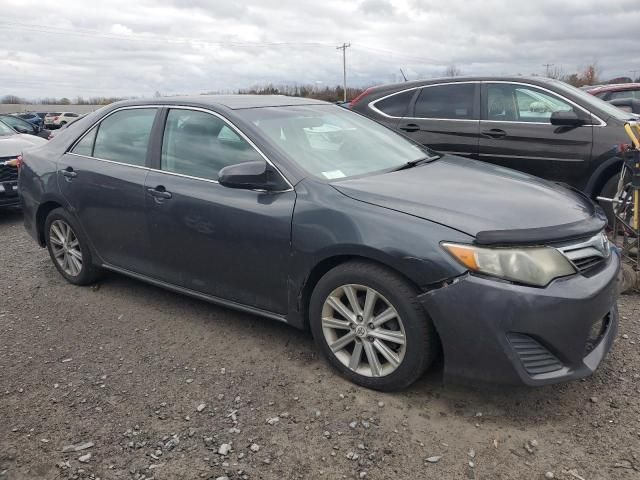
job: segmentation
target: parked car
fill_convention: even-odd
[[[535,77],[456,77],[452,78],[400,83],[370,88],[351,102],[350,108],[441,152],[459,155],[512,168],[550,180],[564,183],[580,190],[594,200],[599,195],[610,198],[615,195],[622,162],[614,146],[630,142],[623,128],[624,123],[637,118],[599,99],[560,81]],[[613,214],[610,204],[604,202],[602,206],[611,220]]]
[[[604,100],[621,109],[640,116],[640,83],[625,83],[619,84],[600,85],[586,89],[587,92]]]
[[[0,114],[0,122],[4,123],[13,129],[18,133],[24,134],[35,135],[47,139],[49,139],[51,131],[35,124],[34,124],[15,116],[4,114]]]
[[[599,85],[588,89],[587,92],[605,101],[609,101],[617,99],[630,98],[640,99],[640,83],[624,83],[620,84]]]
[[[16,133],[12,128],[0,121],[0,207],[7,207],[18,206],[20,202],[18,194],[18,163],[21,159],[21,153],[27,149],[47,142],[43,139],[38,137]]]
[[[32,112],[27,112],[25,113],[18,113],[14,115],[19,118],[27,121],[30,123],[39,127],[43,127],[44,125],[43,120],[44,119],[37,114]]]
[[[70,112],[55,112],[53,113],[47,113],[44,119],[45,126],[52,129],[61,127],[74,121],[78,119],[81,115],[76,113]]]
[[[58,129],[53,130],[49,131],[49,134],[47,138],[50,140],[63,131],[71,125],[73,125],[73,121],[72,123],[68,123],[64,125],[63,125]],[[76,119],[78,120],[86,116],[86,114],[82,114]]]
[[[617,327],[616,284],[620,261],[603,232],[606,221],[601,209],[579,193],[535,177],[498,166],[435,152],[365,117],[335,105],[309,99],[242,95],[123,101],[103,108],[24,156],[19,183],[26,229],[42,247],[46,246],[59,273],[72,284],[83,285],[96,281],[102,269],[110,270],[204,300],[305,328],[309,326],[319,348],[338,371],[362,386],[384,390],[404,388],[420,377],[443,348],[445,378],[537,385],[584,377],[594,371],[611,347]]]

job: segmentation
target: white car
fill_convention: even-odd
[[[51,128],[60,127],[65,125],[71,123],[79,118],[81,114],[70,112],[55,112],[51,113],[47,113],[44,118],[44,122],[45,128]]]
[[[17,164],[23,151],[41,145],[46,144],[47,140],[37,136],[17,133],[11,128],[2,122],[0,122],[0,207],[19,205],[19,200],[17,188],[18,172]]]

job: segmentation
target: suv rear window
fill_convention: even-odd
[[[395,117],[402,117],[406,116],[410,104],[416,92],[415,90],[410,90],[395,94],[374,103],[374,107],[387,115]]]

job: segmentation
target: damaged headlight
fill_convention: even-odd
[[[495,248],[479,247],[471,245],[447,243],[442,243],[443,248],[457,260],[471,271],[485,274],[520,283],[536,286],[544,287],[553,280],[557,278],[574,274],[576,270],[567,258],[555,248],[549,247]]]

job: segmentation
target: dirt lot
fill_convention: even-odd
[[[335,374],[317,357],[310,335],[279,324],[167,292],[115,274],[90,289],[70,286],[57,274],[48,257],[24,232],[20,212],[0,212],[0,479],[81,478],[124,479],[226,478],[233,479],[357,478],[376,479],[544,479],[622,479],[640,479],[640,296],[621,297],[621,327],[614,349],[596,374],[585,381],[536,389],[497,389],[443,386],[437,369],[408,391],[387,395],[355,387]],[[94,443],[79,451],[63,452],[64,446]]]

